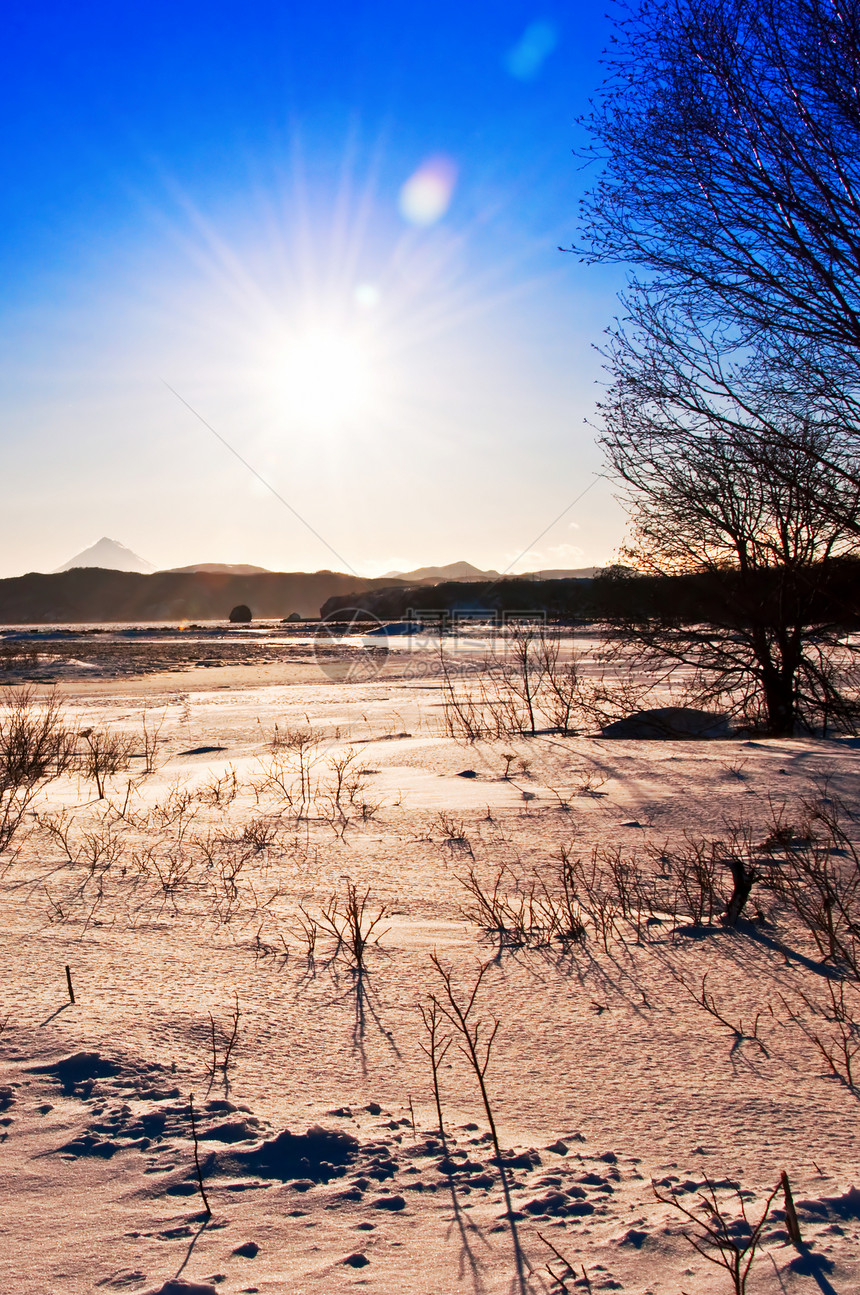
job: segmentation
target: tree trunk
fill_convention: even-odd
[[[722,924],[729,927],[735,927],[750,895],[757,877],[754,868],[748,868],[745,861],[738,857],[732,857],[726,861],[732,876],[733,890],[725,912],[721,919]]]
[[[797,716],[796,711],[797,703],[795,681],[795,670],[784,668],[780,670],[772,668],[764,672],[764,694],[767,717],[767,734],[776,737],[789,737],[794,736]]]

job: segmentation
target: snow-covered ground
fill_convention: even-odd
[[[854,741],[631,742],[549,736],[462,745],[445,736],[438,686],[391,671],[370,682],[332,683],[311,664],[202,667],[132,678],[64,677],[58,686],[71,718],[133,734],[142,753],[142,716],[159,737],[152,773],[138,754],[97,801],[92,783],[72,776],[49,785],[0,882],[2,1151],[0,1289],[20,1295],[76,1295],[89,1291],[321,1294],[349,1289],[427,1295],[517,1289],[511,1226],[479,1089],[454,1038],[439,1067],[445,1140],[440,1139],[422,1010],[445,996],[433,953],[464,997],[489,961],[473,1011],[487,1028],[499,1021],[485,1078],[505,1154],[527,1290],[556,1290],[547,1262],[570,1290],[699,1295],[732,1291],[731,1278],[691,1248],[692,1224],[653,1189],[692,1210],[709,1180],[732,1218],[739,1214],[738,1185],[753,1223],[784,1169],[795,1195],[803,1246],[790,1244],[777,1194],[746,1284],[752,1292],[853,1292],[860,1288],[860,1206],[856,1094],[835,1078],[793,1017],[814,1021],[832,973],[762,891],[753,896],[765,922],[684,934],[682,918],[611,932],[605,945],[591,928],[585,943],[499,949],[470,918],[469,871],[486,887],[506,864],[505,887],[556,876],[561,846],[588,860],[594,847],[619,847],[625,860],[693,836],[721,837],[734,825],[765,837],[776,813],[790,820],[803,796],[857,803],[860,750]],[[362,976],[323,933],[310,953],[304,931],[337,896],[341,913],[350,882],[382,918]],[[309,803],[287,782],[297,757],[284,741],[293,730],[311,731]],[[193,1094],[200,1164],[212,1216],[198,1191],[189,1094]],[[703,976],[724,1024],[697,1002]],[[351,751],[338,800],[336,768]]]

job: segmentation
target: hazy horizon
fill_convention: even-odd
[[[224,566],[234,568],[248,567],[251,571],[286,574],[316,574],[328,570],[334,573],[353,574],[372,579],[430,572],[468,566],[483,574],[504,575],[508,573],[491,568],[481,568],[467,559],[457,559],[449,563],[423,562],[415,567],[365,573],[346,571],[333,567],[298,568],[286,573],[283,568],[268,568],[258,563],[234,563],[211,560],[203,556],[190,563],[180,564],[175,563],[162,567],[155,567],[144,554],[137,553],[112,537],[102,536],[99,540],[50,570],[30,569],[13,573],[17,577],[29,574],[60,574],[71,569],[104,567],[109,570],[133,571],[142,574],[158,574],[187,571],[197,568]],[[528,570],[538,572],[544,568],[536,567]],[[582,568],[569,568],[576,571]]]
[[[240,15],[230,4],[149,5],[144,15],[93,4],[77,12],[60,5],[15,13],[2,52],[7,187],[1,199],[0,259],[6,291],[0,313],[0,388],[5,458],[0,576],[55,568],[100,535],[114,535],[158,568],[201,562],[251,563],[281,570],[340,568],[368,575],[466,559],[482,569],[578,568],[607,562],[621,541],[623,524],[590,429],[601,369],[594,345],[612,320],[622,276],[558,252],[576,236],[576,200],[591,178],[570,151],[583,142],[575,121],[603,76],[598,60],[609,31],[605,18],[554,4],[452,5],[429,8],[386,4],[293,12],[265,2]]]

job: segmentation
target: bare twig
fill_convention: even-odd
[[[706,1177],[705,1181],[706,1191],[699,1195],[698,1213],[682,1204],[674,1194],[662,1194],[652,1179],[652,1189],[658,1201],[671,1206],[684,1216],[696,1228],[696,1234],[684,1233],[686,1240],[705,1259],[728,1272],[732,1281],[734,1295],[744,1295],[748,1276],[772,1202],[781,1186],[780,1181],[768,1195],[758,1221],[752,1224],[749,1219],[743,1194],[739,1188],[735,1193],[740,1206],[740,1219],[733,1219],[726,1213],[724,1204],[718,1199],[714,1185]]]
[[[430,1060],[434,1095],[440,1135],[444,1138],[444,1127],[439,1080],[439,1070],[441,1063],[451,1044],[451,1038],[440,1039],[439,1030],[442,1017],[438,1003],[435,998],[431,998],[430,1007],[420,1006],[423,1023],[428,1036],[428,1044],[418,1044]]]
[[[670,973],[700,1007],[731,1032],[735,1039],[735,1047],[745,1041],[756,1043],[766,1058],[770,1055],[764,1043],[757,1034],[761,1013],[756,1014],[751,1030],[745,1027],[743,1021],[733,1022],[719,1010],[715,997],[707,991],[707,972],[702,977],[700,990],[694,989],[679,971],[670,967]]]
[[[193,1093],[189,1093],[189,1100],[190,1120],[194,1151],[194,1155],[195,1165],[200,1193],[203,1201],[207,1216],[211,1217],[212,1212],[204,1186],[199,1157],[199,1149],[193,1103]]]
[[[829,1021],[834,1028],[828,1037],[805,1021],[781,994],[780,998],[788,1013],[790,1019],[815,1047],[826,1063],[831,1074],[856,1095],[860,1086],[855,1075],[855,1060],[860,1052],[860,1024],[845,998],[846,984],[840,981],[836,986],[828,980],[829,1011],[816,1004],[801,992],[800,997],[809,1010]]]
[[[207,1094],[212,1090],[216,1074],[220,1071],[225,1096],[229,1095],[229,1070],[233,1051],[237,1042],[241,1013],[238,1001],[238,994],[234,990],[234,1004],[232,1012],[230,1033],[224,1035],[223,1046],[223,1054],[220,1060],[218,1053],[218,1029],[214,1016],[209,1012],[211,1050],[212,1054],[209,1066],[209,1080]]]
[[[498,1019],[493,1018],[491,1024],[473,1015],[482,980],[490,964],[481,965],[472,989],[466,991],[462,1003],[458,998],[453,985],[451,970],[443,967],[436,954],[432,954],[431,960],[442,982],[443,998],[431,997],[431,1003],[455,1030],[459,1048],[469,1065],[477,1081],[495,1152],[495,1160],[499,1169],[506,1209],[505,1216],[509,1226],[514,1252],[517,1283],[521,1295],[528,1295],[525,1258],[522,1250],[514,1212],[506,1163],[499,1141],[498,1133],[486,1083],[486,1076],[492,1049],[499,1027]]]

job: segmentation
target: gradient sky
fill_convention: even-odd
[[[363,575],[461,559],[501,570],[592,565],[611,558],[624,527],[589,426],[602,370],[593,346],[612,319],[623,272],[589,267],[556,249],[575,237],[577,197],[590,180],[570,151],[583,139],[574,121],[599,83],[609,24],[592,6],[451,0],[404,4],[386,0],[339,2],[21,2],[6,8],[0,57],[4,174],[0,203],[0,406],[3,458],[0,575],[52,569],[105,534],[161,567],[205,561],[250,562],[282,570],[351,569]],[[179,395],[311,525],[315,535],[178,399]],[[543,536],[541,532],[587,487],[589,493]]]

